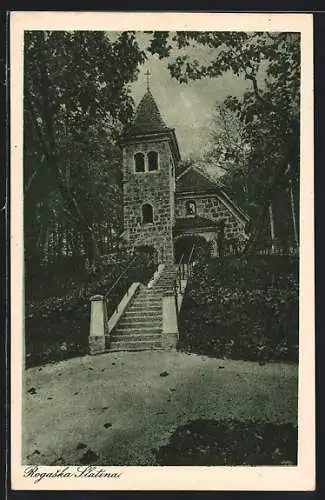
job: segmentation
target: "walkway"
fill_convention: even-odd
[[[204,418],[219,419],[229,417],[244,419],[252,418],[283,422],[296,422],[297,402],[297,367],[293,365],[269,364],[262,366],[252,362],[222,360],[174,352],[145,351],[136,353],[130,352],[110,353],[94,357],[77,358],[40,368],[36,367],[26,371],[23,425],[23,462],[31,464],[79,464],[86,453],[91,463],[103,465],[156,465],[153,450],[166,443],[175,428],[193,419]]]

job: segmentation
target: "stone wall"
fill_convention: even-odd
[[[186,217],[186,201],[191,200],[195,201],[196,205],[196,215],[210,219],[214,221],[225,220],[225,234],[226,238],[235,238],[244,234],[245,223],[238,219],[226,205],[219,199],[215,196],[196,196],[190,197],[176,197],[176,217]]]
[[[174,195],[172,191],[174,184],[171,178],[172,169],[171,160],[172,155],[168,140],[145,142],[137,144],[129,144],[124,147],[123,154],[123,178],[124,208],[124,226],[125,236],[131,248],[140,245],[153,245],[158,252],[159,262],[173,262],[174,256],[172,233],[172,228],[174,216]],[[159,170],[150,172],[134,173],[134,153],[141,152],[145,154],[152,150],[158,152],[159,158]],[[143,224],[142,219],[142,205],[149,202],[153,207],[153,223]]]

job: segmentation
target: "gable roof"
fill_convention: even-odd
[[[213,194],[217,196],[224,205],[230,210],[240,219],[247,222],[249,219],[247,215],[238,207],[225,191],[221,185],[210,177],[205,173],[199,170],[193,165],[191,165],[178,176],[176,180],[176,196],[197,195]]]
[[[192,165],[187,168],[177,177],[176,182],[176,193],[184,193],[189,192],[202,193],[206,193],[219,191],[220,187],[216,182],[211,179],[205,174],[199,170],[193,165]]]
[[[133,136],[138,135],[155,132],[161,132],[170,130],[165,123],[161,115],[157,105],[149,89],[142,98],[137,108],[134,120],[126,135],[129,137]]]

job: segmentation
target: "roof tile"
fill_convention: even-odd
[[[194,168],[190,168],[186,173],[180,175],[176,182],[176,193],[193,192],[197,193],[202,192],[218,192],[219,188],[216,182],[209,181],[205,175],[201,174],[198,170]]]
[[[148,133],[165,131],[169,130],[162,118],[160,112],[156,103],[150,91],[148,90],[141,100],[137,108],[135,117],[133,123],[127,133],[127,137]]]

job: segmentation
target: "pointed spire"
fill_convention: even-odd
[[[147,91],[141,100],[137,108],[134,120],[127,134],[128,136],[156,132],[165,131],[169,130],[169,129],[162,118],[160,112],[156,103],[152,95],[150,90]]]

